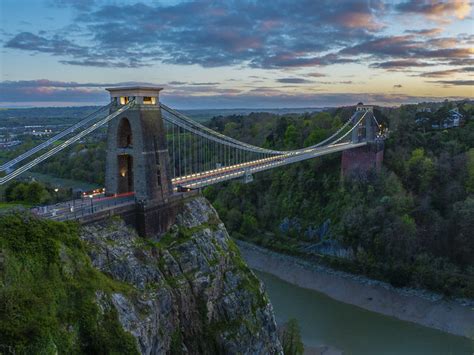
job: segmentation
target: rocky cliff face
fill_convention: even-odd
[[[125,226],[119,219],[83,227],[81,237],[86,243],[93,266],[117,281],[124,283],[126,291],[111,293],[111,299],[99,293],[95,297],[104,310],[112,303],[118,313],[119,320],[123,327],[135,337],[142,354],[186,353],[195,354],[227,353],[232,354],[278,354],[282,352],[278,338],[272,307],[259,281],[242,260],[238,250],[211,205],[201,196],[187,202],[183,211],[177,218],[177,223],[158,241],[147,240],[139,237],[134,230]]]

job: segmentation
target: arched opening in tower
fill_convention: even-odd
[[[132,192],[134,191],[133,170],[133,157],[128,154],[122,154],[118,156],[118,192],[119,194],[123,193]]]
[[[132,146],[133,144],[133,139],[131,127],[129,120],[126,118],[122,118],[119,124],[118,131],[118,147],[121,148],[127,148]]]

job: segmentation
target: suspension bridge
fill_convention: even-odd
[[[101,205],[111,209],[133,203],[163,205],[173,200],[183,191],[201,188],[228,180],[240,178],[249,183],[255,173],[338,152],[356,149],[375,141],[379,132],[379,125],[370,106],[358,105],[352,117],[330,136],[317,144],[299,149],[285,151],[260,147],[228,137],[197,122],[185,115],[159,102],[160,88],[152,87],[109,88],[111,102],[48,140],[0,166],[5,175],[0,178],[0,185],[5,184],[101,128],[107,128],[106,191],[107,197],[95,203],[89,214],[97,213]],[[59,219],[77,218],[78,210],[64,209],[63,213],[48,212],[48,217]]]

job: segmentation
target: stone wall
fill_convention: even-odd
[[[94,214],[86,215],[78,217],[77,221],[84,225],[99,222],[114,217],[119,217],[128,225],[134,227],[140,236],[152,238],[164,233],[175,223],[176,217],[182,210],[185,203],[190,199],[200,195],[198,189],[183,193],[177,193],[164,200],[150,200],[109,209],[95,212]]]
[[[366,176],[371,170],[380,171],[383,161],[383,143],[378,142],[376,143],[369,143],[365,146],[343,151],[342,155],[341,168],[342,176],[347,177],[352,176],[350,175]]]

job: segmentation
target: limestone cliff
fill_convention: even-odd
[[[118,219],[82,227],[80,237],[85,242],[93,266],[114,280],[132,286],[120,292],[113,292],[108,296],[98,292],[95,297],[103,310],[113,305],[118,313],[118,318],[124,329],[135,337],[140,352],[144,354],[186,353],[193,354],[227,353],[232,354],[277,354],[282,352],[278,338],[272,307],[259,281],[242,260],[238,250],[212,206],[201,196],[188,201],[169,232],[157,241],[140,238],[132,228],[127,227]]]

